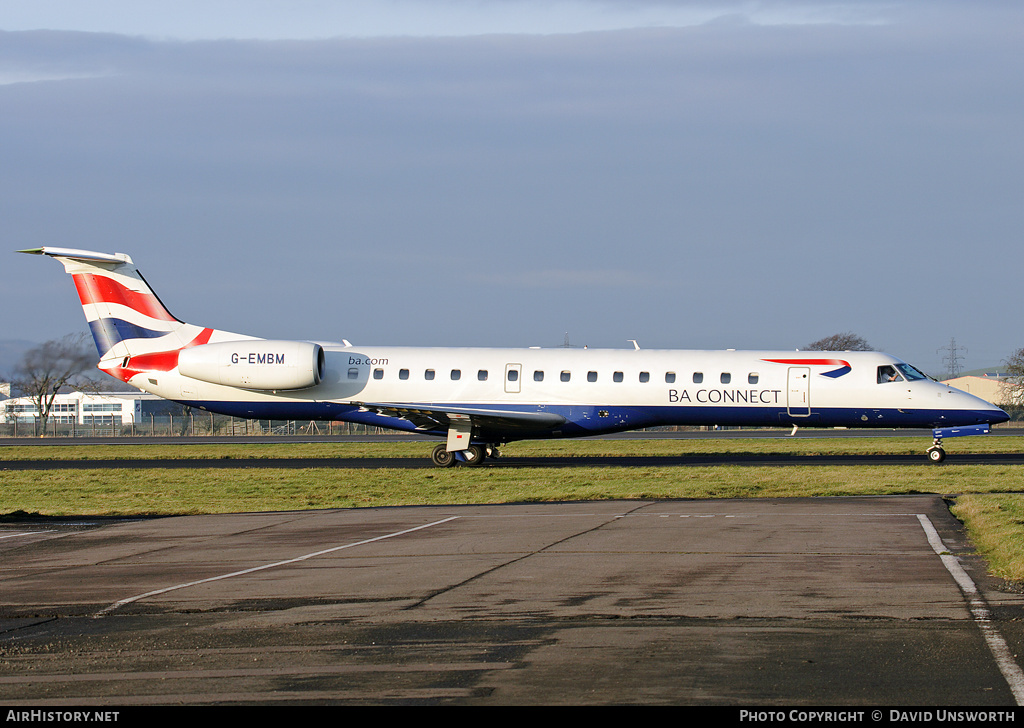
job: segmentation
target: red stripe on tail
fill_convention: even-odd
[[[132,291],[111,278],[99,275],[79,273],[72,275],[82,304],[109,303],[124,305],[135,311],[155,319],[166,321],[176,321],[152,293]]]

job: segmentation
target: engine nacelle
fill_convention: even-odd
[[[321,346],[310,342],[271,340],[241,340],[201,345],[185,349],[179,353],[178,368],[182,375],[210,383],[259,390],[288,390],[309,388],[320,383],[325,369],[325,355]]]

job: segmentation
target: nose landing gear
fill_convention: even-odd
[[[989,424],[981,424],[959,427],[937,428],[933,429],[933,445],[926,452],[929,461],[933,463],[938,464],[945,460],[946,454],[942,446],[942,439],[945,437],[955,437],[976,435],[989,434],[990,430]]]

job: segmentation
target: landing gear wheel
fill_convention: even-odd
[[[943,462],[946,456],[946,454],[943,448],[938,446],[933,446],[927,450],[927,455],[930,461],[937,464]]]
[[[455,453],[447,450],[445,445],[442,444],[435,447],[431,456],[432,462],[439,467],[449,467],[455,464]]]
[[[467,466],[474,467],[481,466],[486,458],[486,448],[482,445],[472,445],[461,453],[463,459],[462,464]]]

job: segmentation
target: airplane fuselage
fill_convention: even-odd
[[[551,414],[565,419],[556,426],[524,423],[500,432],[493,426],[478,426],[474,439],[499,442],[530,437],[571,437],[666,425],[826,426],[914,428],[968,425],[999,420],[1001,411],[977,398],[923,377],[911,380],[898,372],[896,381],[879,381],[879,368],[906,365],[897,358],[877,352],[714,351],[685,350],[527,349],[376,347],[342,347],[325,345],[326,365],[321,383],[305,389],[272,392],[240,389],[191,379],[172,372],[161,373],[155,385],[147,374],[134,377],[130,383],[154,393],[199,408],[248,418],[345,420],[402,430],[444,435],[448,430],[388,414],[389,407],[434,409],[444,408]],[[272,349],[267,351],[268,367],[275,367]]]

